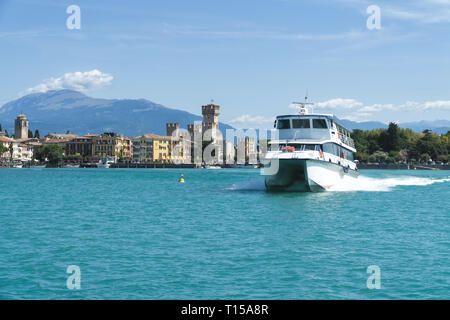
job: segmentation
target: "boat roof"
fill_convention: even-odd
[[[275,117],[278,119],[295,117],[298,118],[318,117],[323,117],[331,119],[333,119],[334,116],[331,114],[293,114],[289,115],[282,115]]]
[[[332,120],[335,123],[339,126],[350,132],[352,132],[352,130],[345,127],[334,119],[334,115],[332,114],[293,114],[289,115],[281,115],[276,117],[277,120],[281,119],[300,118],[309,118],[313,117],[318,118],[324,118]]]

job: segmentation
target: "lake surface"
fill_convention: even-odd
[[[0,177],[0,299],[450,299],[450,184],[448,171],[363,171],[358,185],[340,186],[335,191],[319,193],[266,193],[258,170],[248,169],[199,170],[191,169],[1,169]],[[68,265],[80,266],[81,274],[81,290],[69,290],[66,285]],[[367,266],[377,265],[381,271],[381,289],[368,290],[367,285]],[[181,173],[185,175],[186,184],[176,183]]]

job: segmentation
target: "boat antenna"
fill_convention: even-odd
[[[311,107],[311,112],[314,113],[313,105],[315,104],[311,103],[308,103],[308,88],[306,91],[304,106],[310,105]]]

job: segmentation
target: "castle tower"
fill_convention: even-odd
[[[23,139],[28,138],[29,124],[29,122],[24,114],[20,114],[15,120],[15,139]]]
[[[178,123],[166,123],[166,135],[172,137],[173,135],[177,137],[179,136],[179,130],[180,124]]]
[[[195,123],[197,124],[188,124],[187,128],[190,136],[191,141],[194,142],[195,138],[193,137],[197,136],[200,137],[200,141],[202,138],[202,126],[203,125]]]
[[[203,106],[202,107],[203,122],[202,125],[202,134],[204,135],[206,131],[210,130],[211,134],[211,138],[214,142],[218,140],[219,138],[218,129],[219,131],[219,123],[218,118],[220,114],[220,107],[219,105],[215,105],[211,103],[211,104]]]

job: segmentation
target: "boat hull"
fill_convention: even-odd
[[[328,190],[344,182],[352,179],[356,180],[359,175],[358,171],[352,170],[333,163],[318,160],[300,159],[280,159],[277,173],[270,175],[266,175],[265,180],[266,190],[272,192],[282,191],[293,192],[318,192]]]

